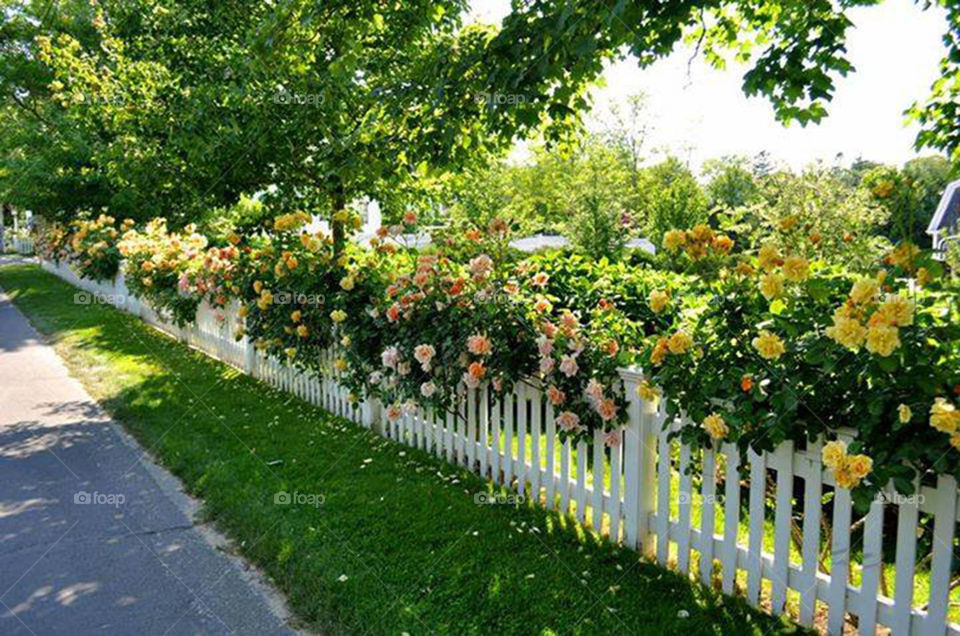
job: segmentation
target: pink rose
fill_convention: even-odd
[[[556,419],[556,423],[560,426],[562,430],[570,432],[576,430],[579,426],[579,418],[575,413],[568,411],[563,411]]]
[[[545,357],[540,359],[540,373],[543,375],[548,375],[554,371],[555,361],[549,357]]]
[[[575,357],[571,355],[564,355],[559,366],[560,371],[568,377],[572,377],[577,374],[579,368]]]

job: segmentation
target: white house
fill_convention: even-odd
[[[960,179],[947,185],[938,206],[926,231],[932,238],[932,246],[935,251],[940,251],[944,249],[946,241],[960,240]]]

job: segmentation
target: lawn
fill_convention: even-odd
[[[533,507],[475,504],[474,494],[489,488],[482,480],[419,451],[399,445],[258,382],[171,339],[129,315],[103,305],[73,305],[73,288],[32,265],[0,268],[0,285],[51,343],[91,394],[204,503],[204,514],[235,541],[238,550],[267,573],[284,592],[306,628],[331,633],[640,633],[729,634],[793,632],[796,628],[641,560],[635,552],[604,544],[566,518]],[[318,496],[322,504],[277,505],[274,496],[280,491]]]

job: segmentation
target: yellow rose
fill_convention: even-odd
[[[651,364],[659,366],[665,360],[669,352],[668,339],[664,337],[660,337],[654,346],[651,355]]]
[[[348,335],[344,335],[341,339],[341,345],[345,347],[349,347],[352,341],[350,336]]]
[[[860,480],[854,475],[848,464],[845,463],[834,470],[834,477],[838,487],[848,489],[852,489],[859,485]]]
[[[875,297],[879,290],[879,285],[874,279],[863,278],[855,282],[850,292],[850,297],[855,303],[860,304],[871,302]]]
[[[347,316],[346,312],[338,309],[331,312],[330,317],[335,323],[341,323],[346,320]]]
[[[660,393],[658,389],[652,385],[645,379],[639,383],[637,390],[639,395],[645,402],[656,403],[660,397]]]
[[[857,319],[835,316],[834,319],[834,324],[826,329],[826,335],[839,344],[849,349],[858,349],[863,343],[867,335],[867,330]]]
[[[779,358],[784,352],[785,348],[783,342],[776,334],[766,330],[761,330],[758,336],[752,340],[752,345],[764,359],[774,360]]]
[[[739,262],[734,269],[734,272],[739,275],[745,277],[751,277],[754,273],[754,269],[749,263],[743,262]]]
[[[663,245],[665,249],[671,252],[675,251],[686,243],[686,233],[683,231],[674,229],[665,233]]]
[[[648,303],[651,310],[655,313],[660,313],[666,308],[669,301],[669,296],[668,292],[660,290],[652,290],[649,296]]]
[[[937,397],[930,410],[930,417],[929,421],[930,425],[939,431],[951,435],[955,434],[960,426],[960,411],[956,410],[954,405],[950,403],[943,397]]]
[[[830,468],[837,468],[843,463],[847,456],[847,446],[845,442],[841,440],[838,440],[829,442],[823,446],[822,453],[822,461],[824,465]]]
[[[891,355],[900,346],[900,342],[897,328],[885,325],[874,325],[869,328],[866,337],[866,350],[884,357]]]
[[[347,370],[347,363],[345,359],[341,358],[337,358],[334,363],[334,367],[336,370],[341,372]]]
[[[899,422],[905,424],[909,422],[912,418],[912,412],[909,406],[901,403],[898,407],[898,414]]]
[[[683,331],[678,331],[672,335],[667,342],[667,345],[671,353],[678,355],[686,353],[693,344],[692,338]]]
[[[914,303],[909,299],[899,295],[890,295],[884,303],[880,305],[874,315],[879,317],[878,319],[887,324],[900,327],[912,326],[914,319]]]
[[[779,252],[775,246],[769,243],[764,245],[759,249],[758,256],[758,263],[761,268],[765,270],[770,271],[778,265],[780,258]]]
[[[779,274],[773,273],[768,273],[761,279],[760,288],[762,294],[769,302],[783,295],[784,287],[783,278]]]
[[[950,444],[956,449],[960,450],[960,433],[956,433],[951,436],[950,440]]]
[[[238,313],[238,317],[242,318],[246,317],[249,313],[249,307],[245,305],[244,305],[239,308]]]
[[[713,439],[719,440],[724,438],[729,434],[729,429],[722,417],[716,413],[712,413],[705,418],[703,422],[703,427]]]
[[[847,459],[846,467],[858,481],[867,475],[872,471],[873,461],[869,456],[860,454],[858,455],[850,455]]]
[[[291,358],[295,356],[298,349],[291,347],[290,348],[286,348],[284,351],[287,356]]]
[[[794,228],[798,223],[799,219],[797,215],[790,215],[783,218],[779,221],[779,226],[781,231],[785,232],[790,230]]]
[[[302,315],[300,310],[296,310],[291,313],[291,314],[290,318],[292,322],[297,323],[301,322]]]
[[[785,259],[783,266],[783,272],[787,279],[793,282],[801,282],[807,279],[809,275],[809,264],[807,260],[800,256],[790,256]]]
[[[345,291],[350,291],[354,288],[355,284],[355,280],[352,276],[348,276],[343,278],[340,282],[340,287]]]
[[[306,338],[309,334],[309,328],[305,325],[298,325],[297,332],[298,336],[302,338]]]
[[[920,251],[918,247],[909,242],[903,242],[890,254],[890,259],[892,263],[906,269],[911,267],[915,259],[919,254]]]

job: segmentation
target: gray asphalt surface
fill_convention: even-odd
[[[269,596],[239,560],[214,546],[210,531],[193,523],[189,499],[178,492],[176,480],[149,462],[139,447],[101,410],[6,297],[0,291],[0,635],[91,634],[291,634],[278,598]]]

